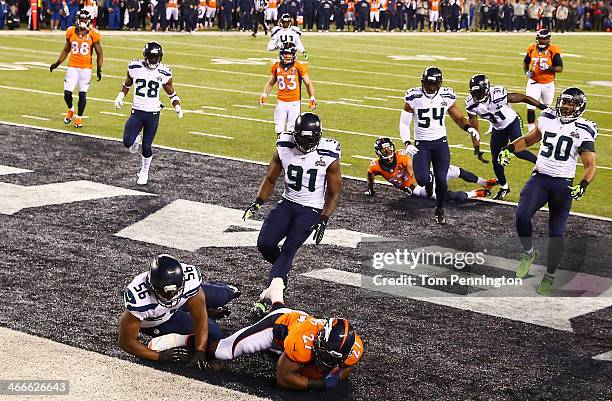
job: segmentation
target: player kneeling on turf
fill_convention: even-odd
[[[136,85],[134,93],[131,115],[125,125],[123,139],[124,146],[129,148],[130,153],[137,153],[142,145],[142,164],[138,177],[137,184],[144,185],[148,183],[149,170],[152,158],[152,144],[158,128],[160,111],[162,107],[159,98],[160,85],[168,95],[179,119],[183,117],[183,111],[181,107],[180,100],[172,85],[172,72],[171,68],[161,63],[163,56],[162,46],[156,42],[149,42],[144,46],[143,60],[131,60],[128,66],[127,76],[121,90],[115,100],[115,107],[118,109],[122,107],[124,98],[128,93],[132,85]]]
[[[210,342],[209,351],[219,360],[232,360],[242,355],[265,351],[273,351],[281,355],[276,364],[276,374],[277,384],[282,387],[299,390],[312,390],[332,388],[349,376],[355,364],[361,359],[364,349],[362,340],[355,332],[351,324],[344,318],[317,319],[304,312],[293,310],[285,306],[282,299],[283,282],[281,278],[275,278],[268,293],[273,304],[273,311],[253,325],[242,329],[228,337],[216,342]],[[166,353],[167,344],[178,346],[190,346],[192,342],[191,336],[170,335],[152,339],[148,347]]]
[[[416,181],[412,165],[412,160],[405,150],[395,151],[395,146],[390,138],[382,137],[376,140],[374,146],[375,151],[379,158],[372,160],[367,173],[368,190],[364,193],[369,196],[376,195],[373,188],[375,176],[380,175],[394,186],[410,195],[427,198],[436,199],[435,181],[431,180],[428,186],[419,186]],[[497,185],[497,180],[481,178],[470,172],[454,165],[450,165],[448,169],[447,180],[458,178],[471,183],[476,183],[484,188],[467,192],[446,190],[446,200],[463,201],[469,199],[489,196],[491,187]]]
[[[163,254],[153,259],[149,270],[136,276],[127,287],[124,294],[125,309],[120,320],[118,341],[121,348],[128,353],[146,359],[167,362],[188,362],[190,366],[201,368],[205,366],[206,356],[205,350],[208,343],[217,341],[223,337],[223,333],[214,320],[209,318],[209,311],[218,314],[223,311],[226,317],[230,312],[222,307],[241,294],[237,288],[224,284],[213,284],[203,283],[197,267],[183,264],[173,257]],[[155,337],[170,333],[193,334],[195,354],[184,348],[175,348],[161,352],[155,352],[137,340],[139,333]]]

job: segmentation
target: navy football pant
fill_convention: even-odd
[[[172,333],[187,335],[193,333],[193,320],[185,305],[175,312],[169,320],[158,326],[149,328],[141,328],[140,332],[152,336],[159,336]],[[225,305],[234,298],[234,291],[225,284],[221,283],[202,283],[201,286],[205,295],[207,308],[217,308]],[[222,331],[216,322],[209,318],[208,321],[209,342],[221,339],[224,335]]]
[[[260,232],[257,243],[257,247],[264,258],[273,265],[269,277],[268,286],[274,277],[281,277],[286,285],[288,274],[291,268],[293,260],[298,250],[311,233],[309,228],[320,221],[320,210],[304,206],[282,198],[268,214]],[[285,238],[283,245],[279,249],[279,243]]]
[[[415,145],[419,150],[413,159],[413,166],[414,172],[418,185],[426,187],[430,180],[430,164],[432,164],[435,182],[436,208],[443,208],[447,190],[447,174],[450,164],[450,151],[446,137],[433,141],[416,141]]]
[[[131,114],[126,123],[124,129],[123,140],[124,146],[128,148],[133,145],[138,135],[143,131],[142,148],[142,156],[148,158],[152,156],[152,144],[158,128],[160,112],[148,112],[132,109]]]
[[[518,115],[512,123],[502,130],[493,129],[491,134],[490,147],[493,164],[493,169],[498,181],[499,185],[506,185],[507,182],[504,169],[505,168],[498,163],[498,156],[504,146],[508,145],[509,143],[522,136],[521,121]],[[514,154],[519,158],[535,164],[537,159],[537,156],[526,150]]]
[[[535,172],[525,185],[521,193],[516,215],[516,228],[524,251],[532,249],[532,218],[539,209],[548,203],[549,213],[549,240],[547,254],[547,269],[550,274],[554,273],[560,262],[563,250],[563,237],[572,202],[569,188],[572,184],[572,180],[563,178],[556,178]]]

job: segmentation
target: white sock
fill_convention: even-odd
[[[486,186],[488,184],[488,180],[484,179],[485,178],[478,177],[477,184],[478,182],[478,185],[482,186]]]
[[[531,132],[535,127],[535,123],[529,123],[528,126],[528,131]]]
[[[145,158],[143,155],[141,159],[142,160],[141,167],[141,172],[146,173],[144,172],[148,173],[152,159],[152,156],[148,158]]]
[[[272,304],[277,303],[283,303],[284,305],[283,291],[285,287],[284,284],[283,279],[279,277],[275,277],[272,281],[269,287],[268,295]]]
[[[500,189],[508,189],[509,187],[508,183],[507,183],[503,185],[500,185]]]
[[[148,348],[158,352],[173,348],[180,347],[187,345],[187,342],[190,335],[183,335],[173,333],[153,338],[147,345]]]
[[[466,192],[468,199],[472,199],[477,197],[477,195],[476,190],[471,190],[473,191]]]
[[[77,118],[81,119],[82,117],[83,116],[77,115]]]

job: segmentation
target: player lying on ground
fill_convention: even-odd
[[[227,316],[230,312],[223,306],[241,294],[237,288],[226,284],[213,284],[203,283],[197,267],[183,264],[171,256],[162,254],[153,259],[149,271],[137,275],[127,287],[124,294],[125,309],[119,323],[119,345],[124,351],[141,358],[166,362],[189,362],[190,366],[201,367],[205,359],[205,351],[208,342],[216,341],[223,337],[223,333],[214,320],[210,319],[208,314],[210,310],[212,316],[219,317]],[[171,333],[194,334],[194,348],[196,352],[193,355],[184,349],[175,349],[162,352],[153,351],[137,340],[140,332],[153,337]]]
[[[376,195],[373,188],[375,176],[380,175],[394,186],[410,195],[428,198],[436,199],[435,182],[432,177],[429,185],[424,187],[417,184],[414,174],[411,159],[404,150],[395,151],[395,146],[390,138],[381,137],[375,141],[374,148],[378,158],[371,161],[367,174],[368,190],[364,193],[369,196]],[[471,172],[450,164],[447,175],[447,180],[460,178],[467,182],[475,183],[482,186],[483,188],[467,192],[446,190],[446,199],[460,202],[479,197],[485,197],[490,195],[490,188],[497,184],[497,180],[480,178]]]
[[[491,87],[488,78],[482,74],[477,74],[472,77],[469,83],[470,95],[466,98],[465,103],[470,123],[474,128],[478,130],[478,116],[490,122],[492,126],[490,148],[493,160],[493,169],[498,181],[500,188],[494,199],[502,200],[511,192],[506,179],[504,167],[500,165],[497,159],[502,148],[512,141],[522,136],[522,121],[516,112],[511,108],[510,103],[525,103],[543,110],[547,107],[535,99],[519,93],[510,93],[502,86]],[[537,156],[526,150],[515,154],[518,158],[529,161],[535,164]]]
[[[284,187],[282,198],[270,212],[265,220],[258,237],[257,246],[264,259],[272,264],[267,284],[271,283],[273,278],[280,277],[286,284],[293,260],[298,250],[312,232],[317,245],[322,241],[328,221],[335,209],[342,191],[342,180],[339,160],[341,153],[340,143],[330,138],[322,138],[322,124],[318,116],[308,112],[299,116],[295,123],[295,131],[282,133],[276,144],[276,150],[268,167],[267,173],[262,182],[256,199],[244,212],[243,219],[250,219],[273,194],[278,177],[283,171]],[[266,306],[261,300],[255,303],[252,311],[254,318],[259,319],[268,311]],[[283,245],[279,249],[279,243],[284,239]]]
[[[560,263],[563,251],[563,237],[573,198],[579,200],[584,194],[587,187],[594,178],[596,170],[595,141],[598,129],[594,122],[582,118],[586,105],[586,97],[582,90],[572,87],[564,90],[557,99],[555,110],[547,109],[538,118],[536,127],[527,135],[516,140],[502,150],[499,156],[500,165],[509,165],[511,154],[522,151],[539,142],[540,147],[534,171],[522,190],[516,213],[516,227],[524,252],[516,276],[522,278],[527,275],[533,262],[538,256],[538,252],[533,248],[532,233],[533,229],[531,219],[538,210],[548,203],[549,211],[549,240],[547,254],[547,271],[537,291],[544,296],[551,293],[554,280],[554,274]],[[581,158],[585,170],[579,185],[573,185],[578,157]]]
[[[253,325],[243,328],[232,335],[217,342],[211,342],[208,351],[218,360],[232,360],[242,355],[271,350],[280,355],[276,364],[276,378],[279,386],[299,390],[311,390],[331,388],[347,378],[352,371],[355,364],[361,359],[364,349],[363,342],[345,318],[317,319],[304,312],[293,310],[285,306],[282,298],[283,280],[276,277],[266,293],[271,299],[273,306],[272,312]],[[151,340],[149,348],[166,353],[169,347],[190,347],[193,342],[191,336],[171,334]]]

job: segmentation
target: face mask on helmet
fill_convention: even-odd
[[[280,25],[285,29],[286,29],[290,28],[292,24],[292,20],[291,16],[287,15],[283,15],[280,20]]]
[[[83,13],[79,13],[79,15],[77,15],[76,24],[79,29],[88,29],[90,26],[90,19],[88,14]]]
[[[341,365],[349,355],[355,342],[355,333],[346,319],[339,319],[333,318],[328,320],[323,328],[318,334],[313,347],[314,357],[314,364],[319,370],[325,372]]]
[[[549,31],[545,30],[541,30],[543,31],[539,31],[536,37],[537,46],[539,50],[543,50],[547,48],[550,44],[551,40],[551,36]]]
[[[298,150],[305,154],[314,151],[317,147],[319,143],[321,136],[321,132],[307,131],[296,131],[294,134],[294,141]]]
[[[294,63],[296,59],[296,52],[294,48],[290,48],[292,49],[284,49],[280,51],[279,58],[282,65],[290,65]]]
[[[168,255],[160,255],[153,260],[151,264],[151,268],[147,276],[147,285],[160,304],[166,307],[171,307],[175,306],[179,303],[184,291],[184,276],[181,264],[175,259]]]
[[[441,86],[441,84],[436,80],[432,77],[427,77],[429,78],[424,78],[422,82],[422,87],[424,92],[429,95],[435,95],[439,90]]]
[[[317,369],[323,372],[327,372],[339,366],[344,361],[345,357],[340,353],[336,351],[327,349],[326,344],[322,337],[323,337],[323,331],[319,333],[319,334],[314,345],[314,364]]]
[[[473,98],[478,102],[483,102],[487,100],[489,96],[489,90],[490,86],[488,81],[480,81],[479,83],[474,85],[470,87],[470,93]]]
[[[389,141],[390,142],[383,142],[379,144],[375,147],[375,151],[379,158],[387,163],[391,163],[395,157],[395,148],[393,143]]]
[[[562,123],[569,123],[574,121],[583,115],[586,106],[586,100],[582,97],[573,96],[569,94],[562,93],[557,99],[556,112]]]

